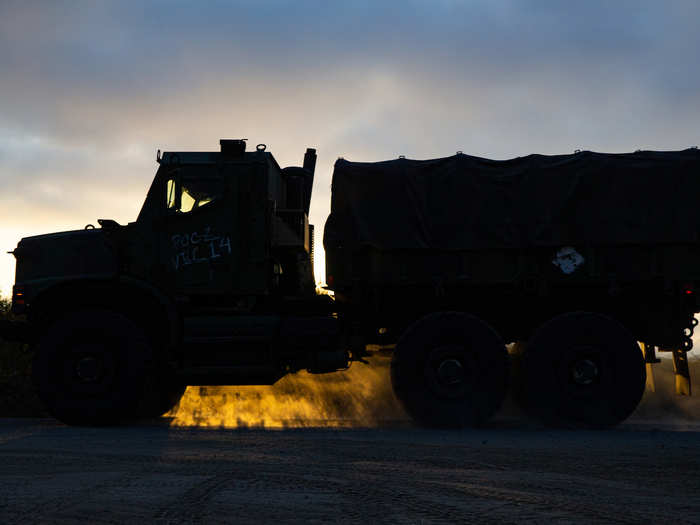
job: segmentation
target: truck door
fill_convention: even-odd
[[[193,166],[184,166],[170,171],[166,183],[166,224],[161,253],[168,273],[167,280],[174,292],[187,295],[216,295],[230,293],[232,289],[232,279],[234,247],[233,215],[231,197],[225,190],[224,177],[216,170],[206,170]]]

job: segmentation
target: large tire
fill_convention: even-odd
[[[509,368],[507,351],[502,339],[487,323],[471,315],[457,312],[441,312],[426,316],[410,326],[397,343],[391,365],[392,384],[396,395],[412,418],[424,426],[461,428],[480,425],[492,417],[502,404],[507,388]]]
[[[139,416],[145,418],[157,418],[165,414],[177,405],[184,394],[187,386],[179,380],[169,366],[162,364],[156,364],[156,368],[151,374],[145,398],[139,409]]]
[[[64,423],[76,425],[101,425],[118,423],[138,415],[138,408],[146,391],[148,370],[151,366],[152,352],[146,336],[137,324],[119,313],[103,310],[85,310],[71,313],[53,323],[36,346],[32,372],[36,391],[50,414]]]
[[[521,404],[528,413],[548,424],[578,428],[603,428],[616,425],[628,417],[635,409],[643,394],[646,380],[646,371],[642,353],[634,337],[616,320],[601,314],[586,312],[572,312],[555,317],[536,330],[524,351],[518,395]]]

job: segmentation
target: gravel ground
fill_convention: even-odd
[[[610,431],[572,431],[544,429],[527,422],[500,420],[488,428],[465,431],[441,431],[413,428],[403,423],[385,424],[377,428],[229,429],[180,428],[167,426],[167,420],[120,428],[70,428],[48,419],[0,419],[0,523],[5,523],[226,522],[238,523],[297,522],[348,522],[421,523],[490,522],[639,523],[643,522],[700,523],[700,424],[632,421]]]
[[[673,395],[674,376],[668,359],[656,367],[656,393],[649,390],[632,418],[612,431],[552,430],[532,422],[509,399],[492,424],[484,429],[457,431],[428,430],[414,427],[391,392],[387,363],[380,361],[373,367],[357,367],[343,375],[311,376],[300,374],[283,380],[273,387],[191,388],[172,417],[119,428],[71,428],[49,419],[0,419],[0,523],[120,523],[127,522],[194,523],[341,522],[424,523],[483,522],[582,523],[700,523],[700,398]]]

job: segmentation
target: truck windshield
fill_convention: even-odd
[[[187,213],[211,203],[220,197],[222,193],[222,181],[218,178],[197,178],[183,177],[179,179],[175,178],[169,179],[167,183],[166,199],[167,209],[180,213]]]

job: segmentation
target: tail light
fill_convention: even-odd
[[[26,308],[25,287],[21,285],[13,285],[12,302],[12,312],[16,314],[23,314]]]

